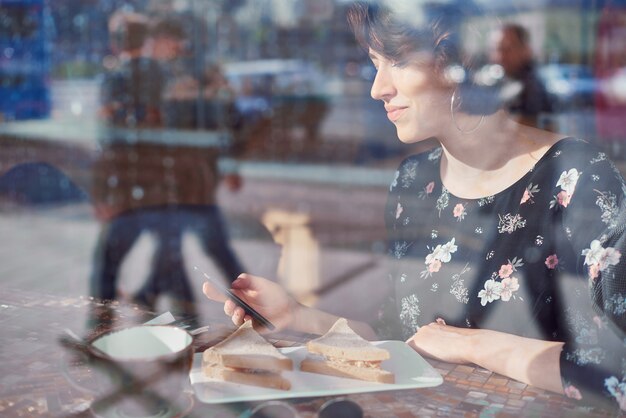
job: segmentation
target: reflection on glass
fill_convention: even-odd
[[[620,231],[623,190],[607,184],[626,172],[626,58],[624,44],[626,8],[617,1],[574,2],[416,1],[373,1],[369,4],[404,6],[404,15],[420,32],[436,16],[454,29],[449,52],[470,58],[470,63],[450,61],[440,75],[458,88],[439,102],[433,94],[418,101],[427,110],[440,109],[422,123],[431,126],[444,114],[452,132],[489,133],[491,113],[510,110],[514,120],[542,131],[526,130],[530,142],[571,135],[588,141],[597,150],[547,167],[543,183],[531,179],[541,165],[505,199],[493,193],[468,195],[441,179],[438,139],[413,143],[389,120],[382,101],[392,93],[381,89],[381,73],[357,43],[345,18],[353,2],[340,0],[181,0],[73,1],[9,0],[0,5],[0,226],[5,244],[0,249],[1,290],[16,289],[32,295],[57,295],[69,305],[85,303],[91,295],[108,301],[95,307],[90,318],[76,318],[72,327],[85,329],[130,320],[117,307],[140,307],[146,318],[165,309],[200,324],[224,321],[221,305],[204,300],[201,278],[188,274],[194,264],[228,284],[244,271],[282,282],[306,305],[333,308],[335,313],[368,322],[380,319],[388,278],[394,279],[400,295],[393,313],[402,320],[396,338],[411,336],[425,321],[443,314],[448,325],[482,327],[555,340],[556,322],[533,320],[557,310],[574,344],[563,361],[592,363],[600,358],[593,341],[619,324],[624,300],[614,288],[591,286],[596,302],[618,314],[611,318],[579,315],[573,307],[589,293],[587,278],[615,269],[622,257],[616,232],[577,240],[595,224]],[[624,371],[618,366],[601,386],[612,403],[624,405]],[[13,316],[7,324],[25,328],[12,334],[27,342],[43,327]],[[563,214],[563,235],[547,234],[554,213],[574,213],[576,223]],[[415,54],[412,82],[423,76],[430,56]],[[585,394],[570,378],[563,386],[572,399]],[[529,244],[515,252],[501,243],[502,236],[516,249],[520,230]],[[440,81],[428,76],[416,89],[428,89]],[[512,159],[510,169],[525,177],[520,161]],[[568,151],[556,147],[542,162]],[[559,277],[551,294],[544,286]],[[577,197],[586,199],[586,208],[577,207]],[[12,313],[10,298],[0,308]],[[477,176],[473,181],[488,187],[488,181]],[[560,254],[574,240],[575,250]],[[483,163],[497,150],[482,153]],[[393,62],[397,72],[407,63]]]

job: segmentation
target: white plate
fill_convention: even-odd
[[[190,376],[191,383],[199,402],[216,404],[221,403],[324,396],[430,387],[439,386],[443,381],[441,375],[417,353],[402,341],[381,341],[373,343],[390,351],[390,359],[382,362],[382,368],[395,374],[396,384],[384,384],[303,372],[299,370],[300,363],[307,355],[306,347],[292,347],[279,350],[294,360],[294,371],[283,372],[283,376],[291,381],[292,386],[291,390],[286,391],[232,383],[208,378],[202,372],[201,367],[202,353],[196,353],[194,357],[194,363]]]

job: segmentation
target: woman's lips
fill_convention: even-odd
[[[397,121],[400,118],[407,108],[405,107],[386,107],[387,115],[388,119],[393,122]]]

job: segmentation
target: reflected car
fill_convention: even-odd
[[[547,90],[553,97],[558,110],[566,110],[570,109],[592,107],[594,104],[594,97],[600,86],[591,69],[586,66],[574,64],[548,64],[540,67],[538,72],[545,85]]]
[[[321,71],[311,63],[296,59],[268,59],[227,63],[222,66],[224,74],[236,95],[236,103],[240,112],[248,123],[260,123],[272,129],[275,133],[279,131],[286,135],[295,128],[301,128],[306,141],[311,142],[316,140],[321,124],[329,109],[329,100],[325,90],[325,80]]]

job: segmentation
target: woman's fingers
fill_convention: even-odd
[[[238,326],[242,324],[245,319],[246,315],[244,310],[240,307],[230,300],[227,300],[224,305],[224,311],[227,316],[230,316],[233,323]]]
[[[245,273],[241,273],[231,284],[231,289],[246,290],[255,290],[255,282],[258,277]]]
[[[244,321],[244,317],[246,316],[244,310],[240,307],[236,307],[231,318],[233,323],[238,326],[240,326]]]
[[[420,327],[416,330],[415,334],[408,338],[405,342],[408,344],[416,344],[416,342],[425,335],[430,336],[434,329],[441,329],[447,325],[442,318],[437,318],[435,322],[429,323]]]
[[[255,307],[260,304],[261,298],[261,294],[271,294],[272,287],[270,282],[263,278],[244,273],[241,273],[236,280],[231,283],[231,287],[233,293]],[[224,302],[223,309],[225,314],[231,317],[232,322],[236,325],[241,325],[247,319],[251,319],[239,305],[213,287],[210,283],[203,284],[203,291],[208,298],[214,300]]]
[[[224,304],[224,313],[229,316],[232,316],[237,306],[233,301],[229,299]]]
[[[203,285],[202,290],[206,297],[212,300],[219,302],[223,302],[227,300],[223,293],[218,290],[208,282],[204,282]]]

